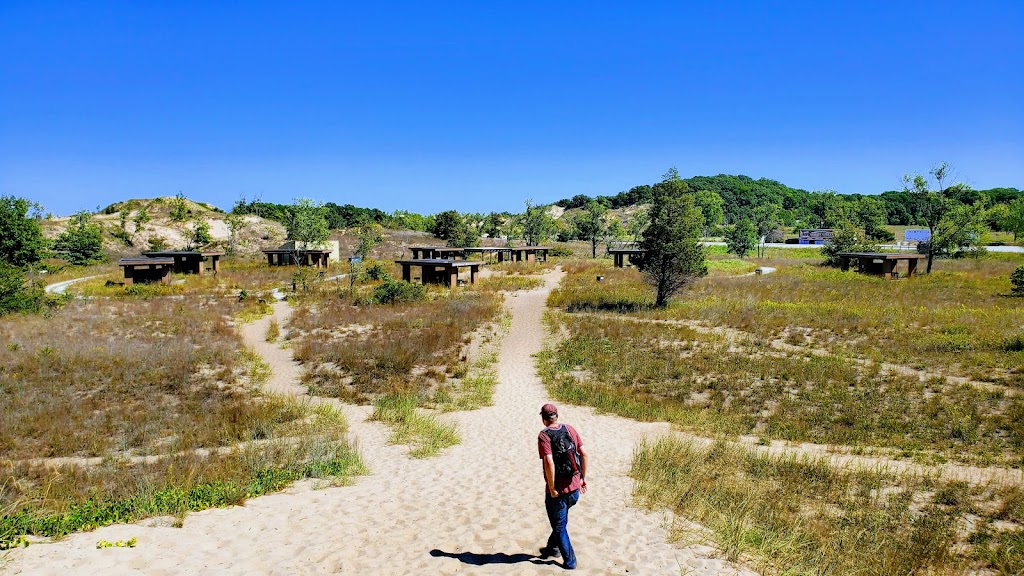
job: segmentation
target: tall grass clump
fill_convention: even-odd
[[[766,456],[722,442],[703,447],[672,437],[641,445],[634,454],[631,474],[636,481],[635,498],[645,506],[667,508],[710,529],[710,537],[732,561],[743,557],[765,573],[804,574],[849,574],[881,575],[932,573],[962,573],[974,570],[996,569],[1003,573],[1017,573],[1024,564],[1024,548],[1013,548],[1020,540],[1020,525],[1002,526],[995,522],[1007,516],[1007,509],[1019,495],[1017,489],[978,487],[917,476],[899,476],[882,471],[836,469],[825,461],[803,458]],[[1018,523],[1020,513],[1010,512]]]
[[[542,279],[535,277],[520,275],[513,275],[501,274],[480,279],[478,285],[481,290],[490,291],[508,291],[531,290],[542,287],[544,283]]]
[[[562,269],[569,273],[559,287],[552,291],[548,299],[548,305],[571,312],[582,311],[600,311],[631,312],[653,308],[654,304],[654,294],[644,283],[641,274],[634,268],[614,268],[606,261],[567,262]]]
[[[414,394],[388,394],[377,399],[374,403],[374,411],[370,419],[385,423],[392,427],[393,432],[389,442],[395,444],[407,444],[411,446],[409,454],[413,457],[420,458],[435,456],[444,449],[459,444],[460,440],[456,425],[442,422],[434,415],[420,413],[416,407],[423,401]]]

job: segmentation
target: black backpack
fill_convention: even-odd
[[[580,459],[577,448],[568,429],[564,424],[557,429],[544,429],[550,439],[555,471],[555,477],[556,483],[565,482],[570,482],[573,476],[580,471]]]

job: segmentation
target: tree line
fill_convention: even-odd
[[[882,225],[924,225],[919,204],[912,192],[906,188],[887,191],[877,195],[841,194],[831,191],[812,192],[787,186],[777,181],[763,178],[755,180],[747,176],[721,174],[716,176],[699,176],[683,179],[705,219],[705,227],[710,231],[721,231],[720,226],[733,225],[743,220],[754,221],[765,218],[756,211],[771,211],[782,226],[808,228],[836,228],[851,222],[877,240],[888,240]],[[1024,234],[1024,191],[1010,187],[976,190],[964,185],[942,191],[955,203],[983,208],[986,224],[991,230],[1011,232],[1017,237]],[[555,205],[568,209],[584,208],[594,201],[606,209],[616,209],[651,203],[657,191],[667,185],[662,181],[652,185],[642,184],[614,195],[580,195],[557,201]]]

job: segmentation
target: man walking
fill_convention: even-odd
[[[559,423],[557,406],[549,403],[543,406],[540,413],[545,427],[538,435],[538,447],[546,483],[545,507],[552,530],[546,546],[540,549],[542,558],[562,555],[564,569],[575,569],[577,561],[567,532],[568,510],[577,503],[581,494],[586,492],[587,454],[575,429],[568,425]]]

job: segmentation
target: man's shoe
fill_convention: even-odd
[[[540,558],[545,559],[551,557],[561,557],[560,551],[555,547],[543,547],[539,549],[540,553]]]

